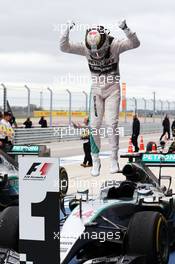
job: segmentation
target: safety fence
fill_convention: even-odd
[[[39,118],[42,116],[46,117],[49,126],[70,125],[72,121],[81,120],[89,113],[89,97],[90,99],[89,91],[84,91],[80,89],[78,92],[73,91],[70,85],[70,89],[60,89],[60,87],[45,88],[37,87],[19,86],[0,84],[0,111],[5,111],[9,109],[7,104],[7,100],[19,126],[22,125],[27,117],[31,117],[34,126],[38,125]],[[175,101],[167,94],[162,100],[155,92],[152,94],[147,94],[148,98],[127,97],[125,103],[125,108],[121,102],[120,112],[121,110],[120,119],[123,122],[130,122],[134,113],[137,113],[142,120],[143,121],[148,123],[152,121],[161,121],[166,113],[171,117],[175,117]],[[168,96],[169,100],[165,97]]]
[[[19,128],[15,129],[15,134],[14,143],[17,144],[37,144],[44,143],[57,142],[64,141],[79,140],[81,137],[81,130],[79,129],[75,129],[72,127],[52,127],[48,128],[30,128],[32,129]],[[162,132],[162,128],[161,124],[157,123],[141,123],[141,134],[158,133]],[[130,123],[120,123],[119,126],[119,132],[121,136],[130,136],[132,132],[132,124]],[[102,138],[107,136],[107,135],[105,127],[103,127],[100,134]]]

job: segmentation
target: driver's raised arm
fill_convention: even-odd
[[[122,29],[125,34],[127,38],[122,40],[117,40],[115,41],[114,39],[114,45],[116,45],[117,49],[119,54],[131,49],[134,49],[140,46],[140,42],[135,32],[134,34],[128,27],[126,23],[126,20],[124,20],[119,23],[119,27]]]
[[[60,44],[59,42],[60,48],[60,49],[62,52],[75,54],[83,56],[87,55],[86,54],[85,49],[85,45],[82,43],[71,43],[69,40],[69,35],[70,31],[74,26],[76,24],[72,23],[67,23],[67,28],[65,30],[62,34],[60,38]]]

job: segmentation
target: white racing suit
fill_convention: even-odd
[[[140,43],[135,33],[133,33],[128,28],[124,30],[127,38],[123,40],[113,39],[108,53],[104,58],[99,60],[95,59],[90,56],[90,52],[83,43],[71,43],[69,40],[69,26],[62,35],[60,41],[60,48],[63,52],[75,54],[84,56],[87,58],[92,77],[92,86],[90,100],[90,112],[91,142],[91,150],[92,154],[98,154],[100,150],[100,129],[102,121],[104,114],[107,128],[109,128],[108,132],[109,142],[112,152],[112,159],[118,160],[119,137],[118,128],[118,124],[120,101],[119,64],[119,55],[125,51],[136,48],[140,45]]]

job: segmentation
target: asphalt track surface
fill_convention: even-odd
[[[83,144],[83,140],[77,140],[73,141],[69,141],[55,142],[47,144],[50,149],[51,147],[51,154],[52,156],[63,157],[70,157],[79,155],[83,155],[83,147],[82,149]],[[158,142],[159,138],[160,138],[160,134],[155,133],[153,134],[149,134],[143,135],[144,142],[145,144],[149,141],[153,141]],[[127,148],[128,146],[129,137],[120,137],[120,145],[119,143],[120,149]],[[101,150],[104,151],[108,151],[110,150],[107,138],[102,138],[101,141]]]
[[[51,155],[55,157],[59,157],[61,165],[65,167],[68,173],[69,177],[69,193],[75,192],[88,186],[92,195],[96,196],[100,187],[102,182],[107,179],[116,179],[116,175],[111,176],[109,173],[110,157],[110,151],[108,141],[107,139],[102,139],[101,160],[102,165],[101,172],[100,176],[95,179],[95,185],[94,182],[94,178],[90,174],[90,168],[84,168],[79,165],[83,160],[83,142],[78,140],[78,141],[51,143],[47,146],[51,148]],[[125,153],[127,150],[129,137],[120,138],[120,153]],[[144,135],[144,141],[145,145],[150,141],[158,142],[160,134],[152,134],[150,135]],[[175,175],[175,168],[166,170],[166,175]],[[175,251],[170,257],[169,264],[175,264]],[[121,169],[127,160],[119,159]],[[174,177],[172,185],[174,192],[175,190],[175,177]],[[117,178],[121,179],[122,175],[117,175]],[[154,171],[156,175],[159,172]],[[76,262],[71,262],[74,263]]]

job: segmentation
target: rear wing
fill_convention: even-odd
[[[41,157],[45,156],[43,157],[49,157],[50,155],[50,149],[49,149],[44,145],[14,145],[10,151],[7,153],[10,155],[36,155],[40,157],[43,156]]]
[[[17,171],[18,169],[18,156],[20,155],[24,156],[25,155],[30,156],[28,155],[42,157],[50,157],[50,149],[46,148],[48,147],[44,145],[14,145],[11,149],[10,151],[5,152],[4,150],[0,149],[0,155],[2,155],[8,162],[14,166]]]
[[[34,154],[33,155],[39,154],[39,146],[35,145],[34,146],[22,145],[14,145],[10,151],[8,153],[10,154],[23,155],[27,154],[30,155]]]
[[[158,166],[165,167],[175,167],[175,155],[174,153],[164,154],[159,154],[161,153],[155,154],[150,153],[146,153],[142,155],[142,159],[141,159],[143,163],[149,166],[160,167]]]
[[[122,153],[121,158],[128,158],[129,162],[140,162],[147,166],[152,167],[175,167],[175,153],[152,153],[146,152],[148,153],[131,153],[123,154]]]

